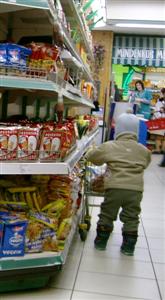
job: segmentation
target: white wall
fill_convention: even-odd
[[[165,22],[165,0],[108,0],[106,1],[107,11],[107,19],[112,20],[118,19],[121,20],[136,20],[157,21],[161,21]]]

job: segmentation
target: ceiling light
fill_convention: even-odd
[[[165,25],[161,24],[144,24],[138,23],[140,24],[136,23],[138,24],[134,23],[118,23],[114,25],[117,27],[122,27],[137,28],[149,28],[153,29],[151,28],[160,29],[165,29]]]

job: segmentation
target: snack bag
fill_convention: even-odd
[[[5,66],[7,63],[7,53],[6,44],[0,44],[0,66]]]
[[[27,227],[26,233],[25,248],[25,252],[28,253],[37,253],[42,251],[42,233],[44,226],[44,225],[34,220],[30,220]]]
[[[63,220],[60,224],[57,232],[57,236],[59,240],[65,240],[69,233],[71,228],[71,218],[67,218]]]
[[[20,47],[18,45],[14,44],[7,44],[7,52],[8,64],[11,65],[19,65],[21,56],[20,55]]]
[[[52,229],[49,228],[45,226],[44,227],[42,234],[42,243],[43,251],[56,251],[60,250],[58,248],[58,242],[56,232]]]
[[[58,219],[54,217],[55,218],[49,217],[46,215],[42,213],[32,212],[31,210],[30,215],[30,219],[42,224],[54,230],[56,230],[58,226]]]
[[[4,224],[1,220],[0,222],[0,255],[1,257],[2,250],[2,246],[3,236]]]
[[[17,190],[20,188],[16,188],[12,187],[14,188],[9,188],[5,190],[3,194],[3,198],[0,200],[0,204],[1,208],[7,209],[9,211],[24,211],[28,210],[28,206],[22,193],[18,193]]]
[[[25,239],[25,235],[27,224],[27,222],[25,221],[10,221],[9,223],[5,223],[4,228],[4,233],[2,251],[2,255],[3,257],[18,256],[23,256],[24,254]]]
[[[60,160],[61,144],[63,133],[62,131],[52,130],[54,131],[52,131],[45,129],[43,132],[41,140],[40,151],[40,160],[56,160],[54,161]]]
[[[36,160],[38,157],[38,151],[39,134],[40,130],[39,128],[35,128],[23,127],[22,128],[18,130],[18,159],[21,160]]]
[[[0,160],[14,160],[16,159],[18,142],[18,131],[17,127],[0,127]]]

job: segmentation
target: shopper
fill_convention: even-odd
[[[150,104],[152,97],[152,93],[148,90],[144,89],[144,85],[142,81],[141,80],[137,80],[135,84],[135,92],[133,96],[131,97],[130,102],[138,104],[137,105],[137,113],[140,114],[144,115],[145,120],[146,119],[150,119],[151,113]]]
[[[121,248],[121,252],[127,255],[133,255],[136,242],[137,242],[138,233],[139,217],[141,210],[140,206],[143,194],[143,175],[144,169],[150,164],[150,151],[144,146],[137,143],[139,124],[139,119],[133,114],[124,113],[117,120],[115,132],[115,140],[104,143],[98,147],[88,151],[86,155],[87,160],[97,165],[103,165],[105,162],[110,173],[111,174],[104,178],[105,196],[103,203],[101,205],[101,210],[97,227],[97,235],[94,242],[96,249],[101,250],[105,250],[110,235],[113,230],[113,223],[117,218],[120,208],[122,209],[119,215],[120,219],[123,223],[122,233],[123,237],[123,242]]]
[[[160,92],[160,97],[156,103],[154,112],[153,117],[153,119],[165,118],[165,88],[162,88]]]
[[[161,167],[165,167],[165,151],[163,157],[163,158],[160,164],[158,165]]]
[[[158,119],[165,118],[165,88],[162,88],[160,93],[160,97],[157,102],[155,106],[154,114],[153,115],[153,119]],[[160,154],[165,152],[165,130],[160,130],[159,132],[155,131],[154,135],[155,137],[155,149],[153,151],[154,154]]]

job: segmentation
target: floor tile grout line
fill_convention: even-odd
[[[70,300],[72,300],[72,298],[75,286],[79,271],[81,262],[82,260],[84,249],[85,243],[84,243],[81,254],[80,259],[79,261],[77,270],[74,282],[72,289],[71,296],[70,295]]]
[[[84,243],[81,254],[78,266],[75,278],[72,290],[70,298],[70,300],[72,300],[73,295],[75,286],[79,271],[83,256],[84,249],[85,245],[85,241]],[[91,216],[92,214],[93,206],[91,210]],[[93,202],[94,204],[94,199]]]
[[[122,277],[126,278],[141,279],[155,281],[155,278],[141,277],[136,276],[132,276],[124,274],[122,275],[123,274],[108,273],[106,272],[105,274],[104,272],[90,271],[81,270],[80,272],[83,273],[88,273],[99,274],[108,276],[111,275],[115,277]]]
[[[155,279],[157,286],[160,298],[160,300],[163,300],[159,284],[155,269],[153,259],[152,261],[152,257],[150,249],[148,240],[147,236],[143,222],[142,218],[141,217],[141,221],[143,228],[146,240],[148,247],[148,251],[150,256],[151,262],[151,263],[155,277]]]
[[[105,295],[106,296],[111,296],[116,297],[116,300],[118,300],[117,296],[118,297],[123,298],[123,300],[127,300],[131,299],[138,300],[136,299],[141,300],[150,300],[147,298],[141,298],[133,297],[129,298],[131,297],[128,298],[127,296],[118,295],[114,294],[110,294],[98,292],[96,293],[97,292],[87,291],[81,290],[77,289],[79,290],[75,290],[75,292],[78,292],[86,294],[96,294],[101,296]]]

